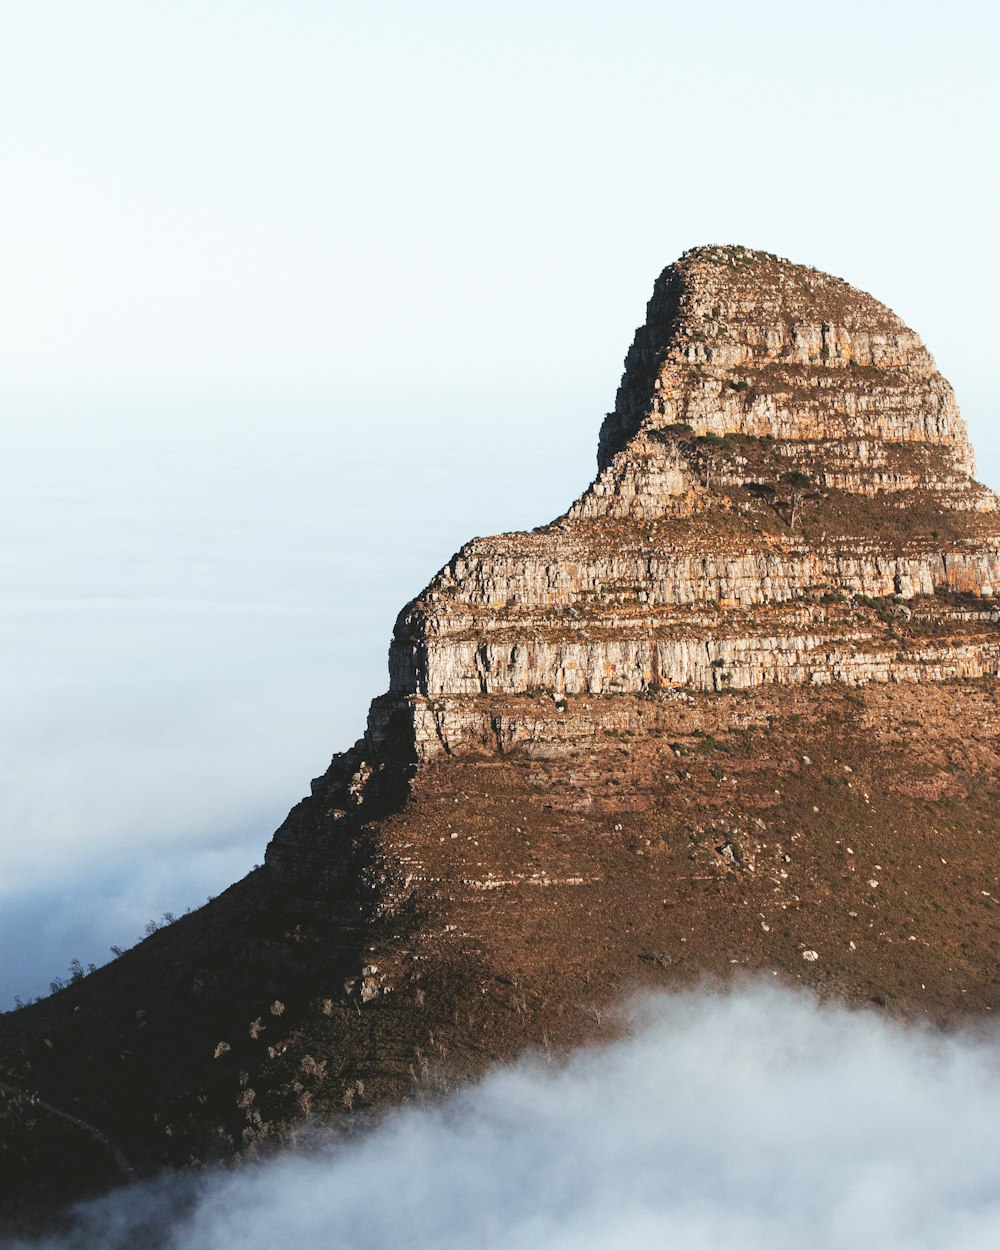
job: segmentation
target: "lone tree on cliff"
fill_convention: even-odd
[[[808,474],[798,470],[794,470],[782,474],[779,480],[784,488],[782,503],[787,511],[789,528],[795,530],[800,519],[802,509],[806,502],[817,499],[820,493],[813,489],[815,484],[813,478]]]

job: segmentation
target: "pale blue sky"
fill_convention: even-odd
[[[385,651],[395,612],[471,534],[536,524],[559,512],[590,478],[601,416],[612,404],[623,357],[658,270],[690,245],[740,241],[833,271],[886,301],[921,333],[959,394],[987,481],[1000,486],[998,331],[996,10],[981,3],[912,4],[434,3],[66,3],[0,4],[0,232],[0,395],[5,451],[0,466],[0,640],[6,662],[0,676],[0,944],[45,918],[21,972],[8,955],[0,993],[34,992],[73,957],[101,959],[110,943],[132,941],[149,915],[195,903],[260,858],[267,835],[329,757],[361,732],[367,700],[385,686]]]
[[[502,381],[516,388],[555,385],[560,373],[612,388],[629,332],[656,272],[684,248],[705,241],[741,241],[826,268],[876,292],[923,332],[949,372],[977,386],[976,359],[992,339],[997,187],[995,59],[1000,19],[986,3],[670,3],[349,3],[145,2],[40,3],[3,5],[0,93],[4,129],[2,379],[36,386],[40,376],[72,385],[370,386],[376,371],[385,387]]]

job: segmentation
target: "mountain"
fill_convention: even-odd
[[[357,1124],[385,1105],[438,1093],[529,1047],[558,1050],[615,1032],[614,1004],[630,991],[755,972],[907,1016],[942,1020],[1000,1009],[997,842],[1000,787],[1000,517],[997,497],[974,480],[973,453],[952,392],[917,335],[874,298],[816,270],[738,246],[689,251],[659,277],[599,439],[597,477],[561,518],[532,532],[472,539],[398,616],[389,652],[389,691],[373,701],[364,737],[334,760],[274,835],[262,866],[214,901],[48,999],[0,1018],[0,1125],[10,1215],[160,1168],[249,1155],[284,1141],[302,1123]]]

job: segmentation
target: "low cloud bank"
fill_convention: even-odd
[[[994,1250],[1000,1242],[1000,1038],[996,1031],[947,1036],[836,1006],[820,1006],[805,993],[753,985],[727,995],[702,992],[652,998],[635,1007],[632,1035],[619,1043],[579,1053],[562,1068],[538,1060],[503,1069],[442,1105],[402,1111],[362,1140],[323,1142],[232,1173],[134,1188],[82,1209],[73,1235],[32,1245],[58,1250],[150,1244],[149,1227],[166,1228],[164,1244],[174,1250],[265,1250],[288,1245],[300,1250],[468,1250],[635,1250],[639,1248],[809,1250],[957,1250]]]
[[[469,535],[538,524],[562,508],[589,474],[590,446],[567,450],[567,432],[579,424],[580,392],[535,390],[529,417],[521,395],[411,390],[404,413],[382,391],[301,395],[169,395],[160,387],[133,395],[31,393],[7,404],[0,476],[0,808],[0,1011],[40,994],[75,961],[102,963],[112,947],[133,944],[150,919],[196,907],[260,861],[269,836],[335,752],[361,735],[370,698],[386,688],[386,649],[396,614]],[[511,437],[511,407],[533,428],[537,458],[525,466],[522,441]],[[490,467],[488,475],[458,472],[471,458]]]

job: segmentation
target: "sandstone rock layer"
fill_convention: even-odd
[[[544,738],[524,704],[496,707],[482,697],[647,695],[672,690],[735,690],[767,685],[919,681],[995,675],[1000,667],[996,593],[1000,586],[1000,527],[995,496],[973,480],[973,453],[951,389],[918,336],[885,306],[837,278],[747,248],[709,247],[692,250],[662,273],[628,354],[616,404],[601,428],[597,478],[561,518],[532,532],[470,541],[399,616],[390,653],[390,695],[373,706],[368,751],[374,752],[390,715],[406,719],[418,758]]]

